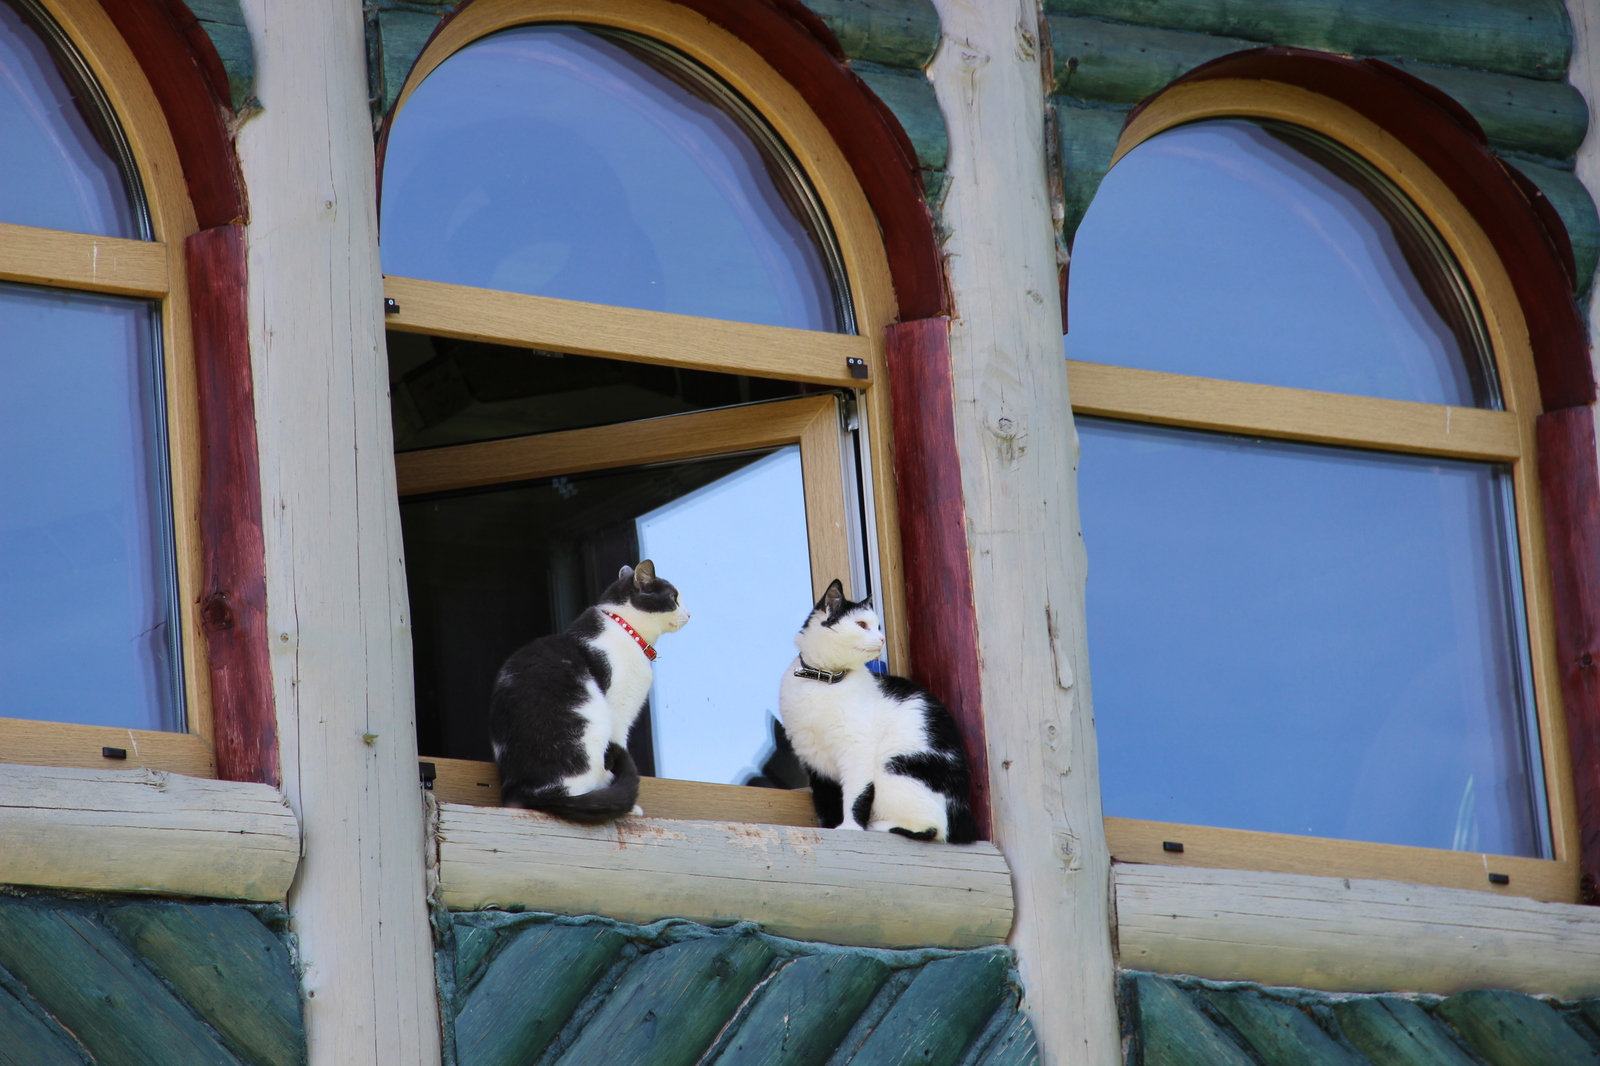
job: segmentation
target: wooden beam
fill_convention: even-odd
[[[151,770],[91,770],[5,765],[0,766],[0,883],[98,891],[158,893],[232,899],[283,900],[295,875],[299,852],[299,834],[295,818],[279,791],[269,786],[204,779]]]
[[[170,286],[166,245],[158,242],[96,236],[0,223],[0,280],[85,291],[159,299],[167,294]]]
[[[385,296],[396,301],[399,310],[385,317],[388,329],[582,355],[846,387],[859,387],[864,383],[851,375],[847,360],[854,357],[871,366],[871,341],[864,337],[700,318],[389,276],[384,278]]]
[[[752,919],[776,935],[851,945],[971,947],[1003,942],[1012,925],[1012,886],[1003,856],[989,843],[955,846],[921,843],[882,833],[632,817],[599,827],[578,826],[537,812],[438,804],[436,829],[439,897],[448,908],[463,910],[516,906],[575,915],[596,914],[639,923],[676,916],[713,924]]]
[[[1354,879],[1119,864],[1114,869],[1121,965],[1130,969],[1189,974],[1205,978],[1352,992],[1406,991],[1448,994],[1475,988],[1495,988],[1572,998],[1600,994],[1600,911],[1580,905],[1545,903],[1453,889]]]
[[[1073,361],[1067,362],[1073,408],[1077,413],[1217,431],[1483,461],[1513,462],[1521,456],[1517,417],[1508,412],[1415,403],[1236,382]]]
[[[1578,901],[1578,863],[1506,856],[1108,817],[1105,832],[1115,862],[1377,879],[1491,893],[1498,896],[1571,903]],[[1509,878],[1505,883],[1490,882],[1491,873]],[[1168,851],[1167,843],[1182,844],[1182,852]]]

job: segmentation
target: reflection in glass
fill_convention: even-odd
[[[507,655],[531,639],[564,628],[614,580],[620,567],[650,556],[662,576],[677,585],[693,618],[685,629],[662,640],[653,712],[642,714],[628,745],[643,773],[742,784],[770,753],[777,680],[793,652],[792,637],[812,600],[798,447],[766,451],[564,477],[400,501],[412,612],[420,751],[425,755],[490,760],[486,712],[494,677]]]
[[[1548,855],[1547,826],[1534,726],[1507,471],[1503,467],[1241,438],[1080,418],[1082,519],[1089,562],[1088,613],[1104,810],[1112,816],[1511,855]]]
[[[397,452],[401,451],[596,426],[801,395],[805,386],[791,382],[396,332],[387,334],[391,404]]]
[[[63,46],[55,55],[43,35],[55,29],[29,18],[30,7],[8,0],[0,0],[0,222],[99,235],[132,238],[149,237],[142,229],[142,211],[135,209],[116,157],[120,136],[113,128],[98,91]]]
[[[1442,241],[1408,201],[1368,165],[1333,143],[1289,125],[1219,119],[1177,127],[1138,145],[1107,174],[1074,238],[1065,351],[1069,359],[1206,377],[1437,404],[1496,407],[1498,400],[1475,305]]]
[[[387,141],[382,190],[382,268],[389,274],[597,303],[780,326],[850,332],[846,306],[837,304],[829,268],[827,224],[787,152],[744,104],[688,59],[642,38],[617,31],[545,24],[512,28],[475,42],[445,61],[416,89],[395,119]]]
[[[144,301],[0,284],[0,512],[0,716],[145,729],[181,729],[177,616],[154,306]]]

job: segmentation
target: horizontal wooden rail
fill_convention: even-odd
[[[715,925],[751,919],[777,935],[861,946],[966,948],[1004,942],[1013,924],[1012,888],[1006,860],[992,844],[951,845],[917,842],[886,833],[723,822],[630,818],[597,827],[578,826],[537,812],[447,804],[435,807],[439,896],[446,907],[463,910],[516,906],[571,915],[596,914],[638,923],[676,916]]]
[[[0,763],[25,764],[92,769],[128,770],[141,767],[182,774],[193,777],[216,777],[214,751],[201,736],[191,733],[142,730],[19,719],[0,718]],[[106,756],[105,749],[124,752],[123,757]]]
[[[169,292],[168,248],[161,243],[106,237],[5,224],[0,224],[0,280],[94,292],[161,299]]]
[[[604,426],[401,453],[395,457],[399,495],[407,496],[721,454],[801,443],[818,418],[834,410],[835,399],[830,395],[695,412]]]
[[[1104,824],[1112,858],[1121,862],[1380,879],[1469,890],[1545,901],[1576,902],[1578,898],[1577,863],[1424,848],[1107,817]],[[1506,883],[1490,882],[1489,873],[1505,875]],[[1182,844],[1182,852],[1167,851],[1166,843]]]
[[[1129,969],[1188,974],[1211,979],[1351,992],[1405,991],[1444,994],[1486,987],[1578,999],[1600,993],[1600,908],[1508,898],[1445,888],[1343,878],[1118,864],[1114,870],[1120,965]]]
[[[1078,414],[1150,422],[1182,427],[1354,447],[1484,461],[1515,461],[1522,455],[1516,415],[1506,412],[1415,403],[1211,379],[1073,361],[1067,362],[1072,406]]]
[[[852,375],[848,360],[854,358],[872,366],[872,343],[867,337],[751,324],[572,301],[391,276],[384,279],[385,294],[398,308],[385,319],[389,329],[560,352],[828,385],[859,387],[868,384]]]
[[[0,765],[0,883],[115,892],[144,892],[232,899],[281,900],[286,896],[298,863],[299,835],[295,817],[278,789],[266,785],[209,780],[147,770],[110,771]]]

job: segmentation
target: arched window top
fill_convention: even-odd
[[[37,16],[28,0],[0,0],[0,167],[0,222],[105,236],[149,239],[150,234],[143,199],[127,146],[100,91],[82,61],[51,20]]]
[[[605,28],[543,23],[514,27],[478,40],[447,59],[413,92],[390,130],[384,172],[382,244],[385,273],[549,297],[810,330],[854,332],[850,306],[831,233],[816,197],[788,150],[745,102],[689,58],[644,37]]]
[[[1109,172],[1076,236],[1073,252],[1070,331],[1065,348],[1071,359],[1204,377],[1435,404],[1497,408],[1501,405],[1492,359],[1475,301],[1445,243],[1413,204],[1384,176],[1344,147],[1300,127],[1268,120],[1212,119],[1175,127],[1138,144]]]

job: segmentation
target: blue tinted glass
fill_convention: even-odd
[[[1487,368],[1476,309],[1442,243],[1398,193],[1337,148],[1292,128],[1223,119],[1178,127],[1138,145],[1108,173],[1073,241],[1066,350],[1069,359],[1237,381],[1458,406],[1497,406],[1491,372]]]
[[[140,213],[133,209],[121,170],[107,146],[113,134],[88,86],[74,77],[70,81],[42,37],[11,2],[0,0],[0,222],[52,229],[129,238],[141,238]]]
[[[1088,619],[1104,808],[1112,816],[1524,856],[1545,853],[1542,784],[1531,751],[1525,648],[1504,468],[1080,419],[1082,519],[1089,563]]]
[[[181,729],[171,543],[153,306],[148,302],[0,284],[0,676],[0,716],[147,729]]]
[[[625,35],[603,35],[573,26],[547,25],[513,28],[476,42],[448,59],[417,88],[396,118],[387,142],[382,197],[382,267],[389,274],[620,306],[814,330],[842,330],[815,220],[802,207],[806,190],[787,175],[775,148],[762,148],[683,61]]]

